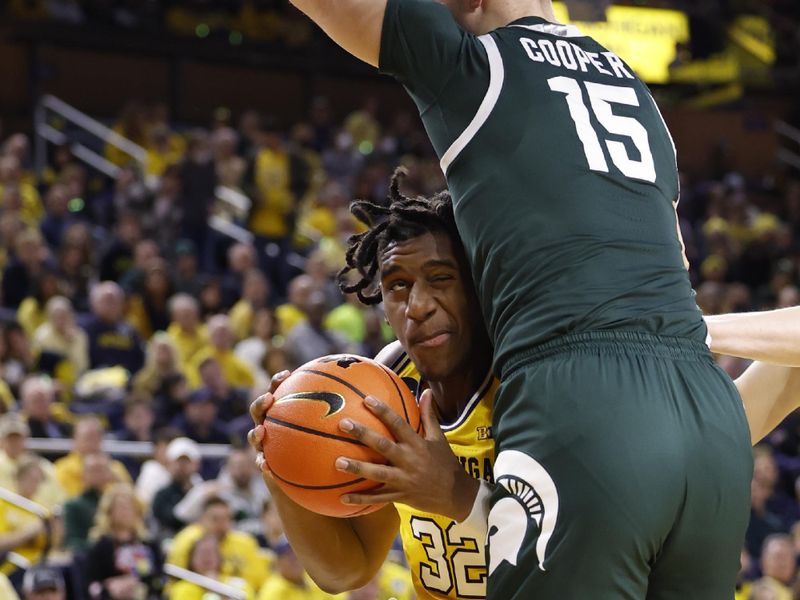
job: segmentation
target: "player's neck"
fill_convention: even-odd
[[[556,23],[557,21],[553,8],[551,0],[528,0],[524,1],[514,0],[496,0],[486,7],[485,22],[488,26],[486,31],[491,31],[497,28],[505,26],[521,18],[532,16],[543,18],[547,21]]]
[[[472,355],[470,363],[456,373],[449,377],[442,380],[427,382],[433,394],[434,403],[440,418],[443,424],[450,424],[455,422],[462,413],[473,396],[479,392],[491,370],[491,353],[476,352]]]

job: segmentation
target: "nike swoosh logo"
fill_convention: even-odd
[[[318,391],[320,392],[302,392],[285,395],[275,402],[276,405],[287,402],[304,400],[305,401],[312,401],[325,403],[328,408],[326,413],[321,418],[326,418],[331,416],[342,410],[345,404],[344,397],[337,393]]]

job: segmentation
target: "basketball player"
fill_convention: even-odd
[[[491,349],[482,326],[460,241],[455,230],[449,199],[444,193],[430,200],[404,198],[394,178],[388,208],[357,202],[355,213],[372,228],[354,240],[348,254],[348,269],[360,272],[361,279],[344,290],[357,293],[362,301],[371,305],[383,299],[387,317],[400,341],[378,355],[416,389],[430,388],[421,402],[426,435],[420,437],[380,401],[374,409],[400,441],[396,444],[355,423],[347,431],[388,458],[390,467],[345,460],[342,470],[385,483],[384,489],[368,494],[351,494],[343,499],[354,505],[396,501],[374,514],[344,520],[313,514],[293,503],[277,488],[268,473],[264,475],[287,526],[289,537],[314,580],[328,591],[341,592],[370,579],[383,561],[399,527],[419,598],[484,598],[487,573],[483,545],[486,535],[486,501],[492,479],[493,444],[490,423],[495,383],[489,371]],[[756,364],[738,382],[753,425],[754,443],[800,403],[800,370]],[[271,394],[256,401],[251,409],[255,424],[262,423]],[[251,431],[250,440],[259,450],[264,428]],[[380,280],[379,292],[372,291],[375,278]]]
[[[291,0],[345,50],[400,80],[416,103],[453,195],[455,216],[494,351],[494,370],[500,378],[493,417],[496,486],[489,521],[489,599],[712,600],[728,598],[739,569],[739,552],[748,521],[752,458],[746,418],[733,382],[714,362],[705,343],[707,330],[691,290],[675,216],[679,193],[675,149],[649,90],[620,58],[573,27],[556,24],[551,0]]]

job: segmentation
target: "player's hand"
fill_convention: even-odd
[[[444,515],[459,521],[463,520],[469,515],[480,483],[467,474],[446,440],[434,411],[431,392],[427,390],[422,396],[420,403],[421,415],[424,431],[422,435],[415,432],[404,419],[383,402],[368,396],[364,404],[380,418],[398,441],[390,439],[349,418],[341,419],[340,428],[386,458],[389,464],[385,465],[358,461],[343,456],[336,460],[336,469],[385,484],[373,492],[344,494],[341,501],[346,504],[359,505],[393,502],[400,502],[424,511]]]
[[[252,402],[250,406],[250,414],[254,424],[254,428],[249,431],[247,435],[248,443],[253,447],[256,452],[256,463],[262,473],[265,477],[269,474],[269,470],[264,459],[263,450],[263,442],[266,431],[263,424],[268,410],[274,402],[274,393],[282,382],[290,376],[290,371],[286,370],[275,374],[271,379],[269,391]]]

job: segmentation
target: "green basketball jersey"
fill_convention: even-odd
[[[670,135],[647,87],[621,59],[572,26],[555,25],[536,17],[525,17],[481,37],[461,30],[445,6],[424,0],[389,0],[382,30],[380,68],[403,83],[416,103],[447,178],[454,201],[456,221],[467,252],[484,315],[496,349],[496,367],[500,374],[524,357],[527,349],[560,335],[588,330],[621,329],[703,340],[706,332],[685,267],[675,213],[679,192],[675,151]]]

